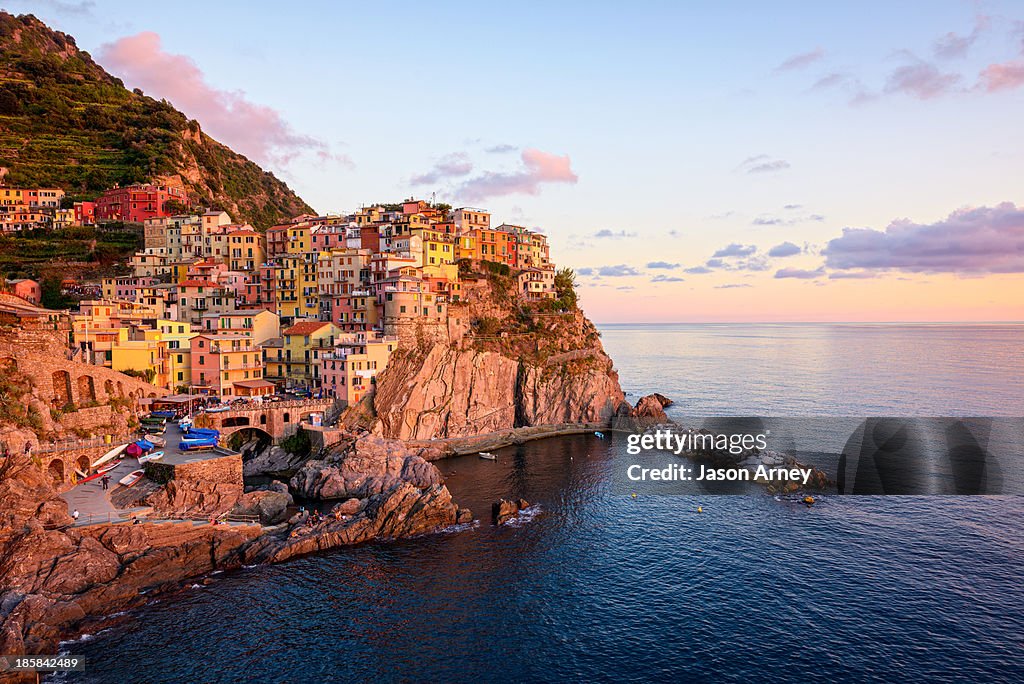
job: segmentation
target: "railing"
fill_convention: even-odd
[[[65,529],[69,527],[80,527],[93,525],[114,524],[133,524],[166,522],[193,522],[223,524],[260,524],[259,516],[248,514],[223,514],[215,516],[193,514],[171,515],[154,515],[150,513],[133,513],[129,511],[112,511],[104,513],[98,513],[81,515],[69,525],[58,525],[52,524],[43,526],[47,529]]]
[[[36,454],[62,452],[80,449],[93,448],[101,446],[108,446],[112,449],[116,446],[128,442],[133,441],[137,438],[130,434],[123,434],[121,435],[112,435],[108,443],[105,436],[95,437],[87,439],[61,440],[55,442],[41,443],[37,448],[33,449],[31,453]]]

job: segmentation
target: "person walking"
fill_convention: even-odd
[[[76,507],[73,512],[72,514],[72,518],[76,521],[78,520],[80,516],[79,512]]]
[[[110,477],[109,475],[105,475],[101,478],[102,488],[104,490],[108,490],[109,487]]]

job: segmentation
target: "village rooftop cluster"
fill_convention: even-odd
[[[483,271],[507,273],[514,281],[519,299],[528,302],[555,298],[555,269],[544,234],[506,223],[493,228],[489,211],[467,207],[454,209],[413,199],[398,204],[369,206],[346,215],[300,216],[261,232],[219,210],[190,210],[188,195],[176,187],[137,185],[109,190],[92,203],[75,202],[72,208],[60,209],[63,191],[0,188],[0,197],[7,201],[5,229],[40,228],[23,222],[25,212],[48,216],[45,226],[82,225],[112,221],[141,225],[145,247],[129,260],[130,275],[102,280],[100,296],[82,300],[77,313],[70,314],[69,347],[86,362],[137,375],[172,392],[215,397],[223,401],[263,397],[289,390],[303,395],[333,397],[353,404],[366,394],[411,325],[447,323],[449,305],[460,301],[464,282]],[[8,281],[6,290],[30,302],[39,303],[39,284],[30,280]]]

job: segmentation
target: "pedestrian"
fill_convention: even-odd
[[[24,451],[25,456],[29,456],[31,451],[31,443],[27,441],[25,444]]]
[[[76,509],[74,509],[72,514],[72,518],[76,521],[78,520],[80,516],[79,512],[76,507]]]
[[[104,490],[108,490],[109,487],[110,477],[109,475],[105,475],[101,478],[102,488]]]

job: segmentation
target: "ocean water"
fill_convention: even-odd
[[[696,486],[688,495],[630,497],[616,491],[612,476],[627,461],[622,440],[579,436],[502,449],[497,463],[467,456],[438,463],[455,497],[481,518],[476,525],[447,533],[334,551],[278,565],[217,574],[211,583],[170,594],[66,649],[86,657],[89,671],[65,679],[80,682],[554,681],[755,681],[814,678],[823,681],[1024,681],[1024,497],[824,497],[812,508],[759,493],[743,496],[706,496]],[[602,332],[626,390],[637,396],[657,390],[677,400],[679,415],[1022,415],[1024,326],[604,326]],[[489,505],[499,497],[522,497],[535,504],[522,521],[495,529],[488,520]]]

